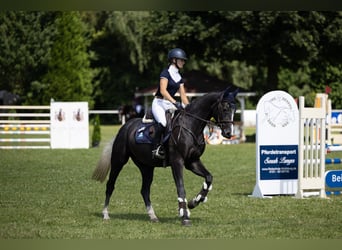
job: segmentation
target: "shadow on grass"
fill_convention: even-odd
[[[236,193],[231,193],[232,196],[249,196],[253,193],[252,192],[246,193],[248,192],[234,192]]]
[[[150,222],[150,220],[147,214],[139,213],[120,213],[114,214],[116,213],[110,213],[109,215],[111,220],[119,220],[138,221],[143,221]],[[158,217],[159,219],[159,223],[180,223],[181,221],[181,219],[179,217],[175,216],[173,217]],[[102,219],[103,219],[103,217],[102,213],[97,212],[92,214],[92,215]],[[201,218],[195,217],[193,218],[189,218],[194,222],[200,222],[201,220]]]

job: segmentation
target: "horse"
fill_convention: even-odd
[[[171,134],[167,142],[166,152],[167,158],[163,160],[154,158],[151,153],[154,146],[148,143],[142,144],[136,143],[136,132],[142,122],[142,118],[136,118],[128,120],[119,130],[116,136],[108,145],[104,147],[102,154],[93,173],[92,179],[102,182],[106,179],[110,168],[110,173],[106,186],[105,201],[102,213],[104,221],[110,219],[108,209],[110,199],[115,187],[115,183],[119,174],[123,167],[128,161],[130,157],[140,170],[142,178],[141,194],[149,217],[152,222],[158,222],[159,220],[154,211],[150,198],[150,188],[153,180],[154,168],[161,167],[170,166],[176,187],[178,198],[178,214],[181,219],[181,224],[185,226],[191,226],[190,214],[190,210],[196,207],[201,203],[207,201],[207,194],[212,188],[213,176],[205,167],[200,158],[205,149],[205,145],[203,133],[204,128],[208,123],[213,123],[221,128],[223,136],[229,139],[232,135],[233,131],[233,120],[236,109],[235,98],[238,92],[238,89],[231,91],[232,87],[230,87],[220,92],[211,92],[195,99],[183,109],[175,112],[171,122]],[[187,202],[183,179],[183,170],[184,166],[188,170],[205,179],[202,187],[200,191],[194,198]]]
[[[139,102],[135,100],[133,104],[134,105],[128,105],[128,104],[120,106],[119,109],[119,120],[122,121],[123,124],[127,121],[134,118],[143,118],[144,114],[145,114],[143,105]]]
[[[13,105],[17,104],[20,100],[20,96],[18,95],[5,90],[1,90],[0,93],[0,105]]]

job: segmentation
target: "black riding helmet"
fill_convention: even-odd
[[[177,48],[173,48],[175,49],[170,50],[168,54],[168,60],[171,61],[172,59],[173,58],[187,60],[187,58],[186,54],[183,49]]]

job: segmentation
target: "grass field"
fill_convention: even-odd
[[[116,187],[110,206],[111,221],[103,221],[101,213],[104,199],[105,184],[91,180],[91,174],[105,144],[117,130],[118,126],[102,126],[102,142],[99,148],[72,150],[0,150],[0,239],[7,239],[342,239],[342,196],[333,196],[329,199],[310,198],[301,200],[286,196],[273,197],[272,199],[260,199],[247,197],[252,193],[255,183],[255,144],[251,143],[231,145],[208,146],[202,158],[205,164],[214,177],[213,188],[208,197],[208,202],[191,211],[192,227],[182,227],[177,214],[177,195],[170,168],[156,168],[151,197],[154,209],[161,222],[155,223],[149,222],[140,193],[141,178],[138,170],[130,160],[119,176]],[[185,170],[185,183],[188,199],[192,198],[200,189],[204,180]],[[329,155],[342,158],[342,154]]]

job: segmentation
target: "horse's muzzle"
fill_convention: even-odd
[[[222,132],[221,131],[222,136],[228,139],[230,139],[232,137],[233,125],[232,123],[228,124],[226,125],[228,126],[224,126],[221,128]]]
[[[230,139],[232,137],[231,133],[222,133],[222,136],[228,139]]]

